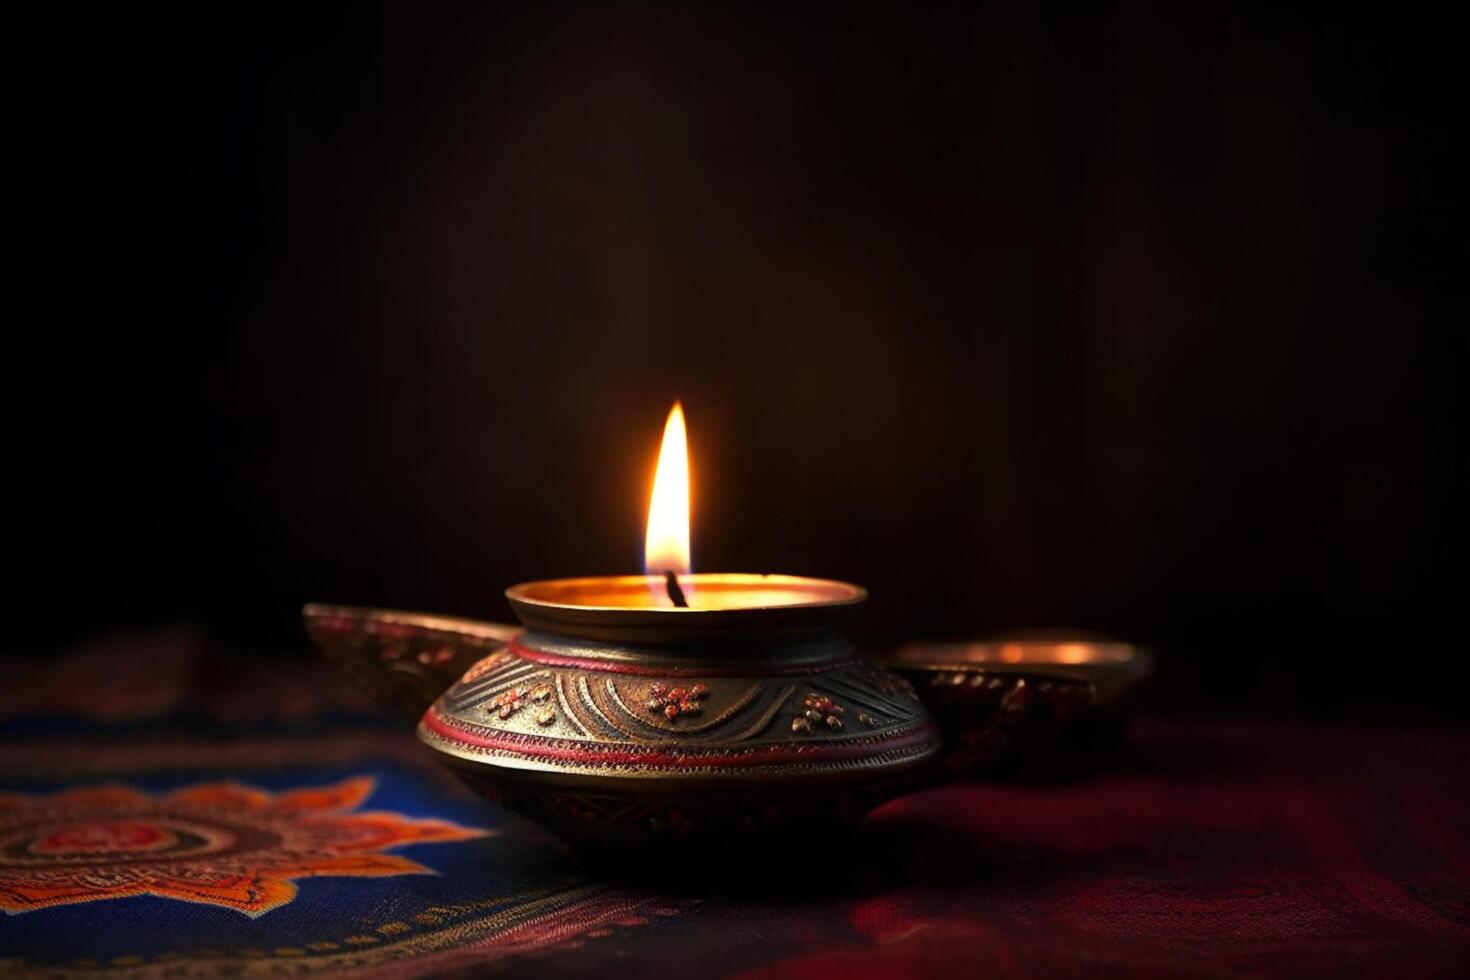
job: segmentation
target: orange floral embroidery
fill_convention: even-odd
[[[85,787],[38,797],[0,793],[0,909],[13,914],[47,907],[145,895],[222,906],[256,917],[291,901],[298,891],[293,879],[317,876],[381,876],[434,873],[418,862],[382,851],[408,844],[465,841],[489,832],[435,819],[414,818],[391,812],[353,812],[375,789],[374,779],[360,776],[332,785],[273,792],[232,783],[196,784],[157,796],[126,786]]]

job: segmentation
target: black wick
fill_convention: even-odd
[[[674,571],[669,570],[664,573],[666,591],[673,605],[679,608],[688,608],[688,603]]]

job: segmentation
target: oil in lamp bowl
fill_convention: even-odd
[[[905,645],[879,659],[916,687],[944,734],[943,769],[952,777],[1009,776],[1027,778],[1070,775],[1095,765],[1120,744],[1154,668],[1150,651],[1103,635],[1070,631],[1031,631],[998,635],[973,642],[916,642]]]
[[[641,576],[557,580],[516,585],[506,595],[525,628],[474,664],[422,714],[418,737],[475,790],[529,816],[572,843],[625,846],[786,838],[856,822],[871,808],[911,787],[939,749],[939,733],[910,683],[886,669],[858,658],[840,630],[867,596],[860,587],[831,581],[784,576],[681,575],[691,608],[656,605],[650,594],[662,581]]]

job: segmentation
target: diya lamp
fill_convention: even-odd
[[[1120,743],[1154,668],[1150,651],[1100,634],[1075,631],[1036,630],[1006,633],[968,642],[910,642],[879,659],[917,687],[944,735],[943,774],[962,777],[999,776],[1034,778],[1072,774],[1098,761]]]
[[[691,573],[688,458],[683,412],[676,403],[665,427],[647,523],[645,574],[530,582],[508,588],[506,596],[525,629],[465,620],[329,606],[306,607],[307,629],[323,649],[377,694],[412,710],[424,708],[417,735],[441,761],[478,791],[531,817],[571,842],[640,845],[669,840],[718,841],[791,834],[856,821],[871,808],[916,783],[914,776],[938,755],[939,733],[911,683],[884,667],[857,657],[841,630],[867,597],[863,588],[841,582],[781,575]]]

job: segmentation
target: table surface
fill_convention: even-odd
[[[0,972],[7,975],[158,976],[340,973],[392,977],[513,972],[545,978],[627,976],[846,978],[928,976],[1450,977],[1470,974],[1470,732],[1144,718],[1108,769],[1085,779],[1042,785],[951,785],[894,801],[873,814],[853,838],[818,856],[783,856],[755,877],[673,851],[640,859],[634,880],[593,871],[532,825],[474,797],[436,767],[404,724],[366,710],[312,662],[214,657],[187,632],[109,641],[36,665],[10,664],[0,703],[0,908]]]

